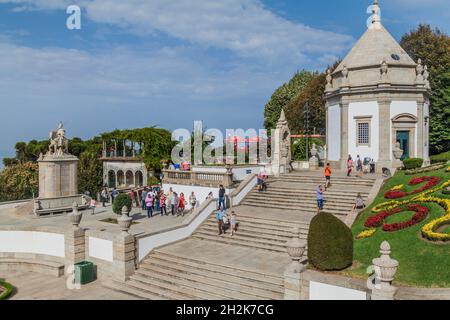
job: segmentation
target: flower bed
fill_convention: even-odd
[[[0,300],[6,300],[11,294],[14,288],[11,284],[5,282],[0,280]]]
[[[443,164],[436,164],[438,165],[434,165],[423,168],[415,169],[411,170],[407,170],[405,171],[405,175],[415,175],[417,174],[429,172],[439,170],[445,167],[447,165]]]
[[[396,187],[388,191],[384,195],[386,199],[397,199],[405,197],[409,195],[411,195],[421,193],[432,188],[440,183],[441,179],[438,177],[434,177],[422,176],[424,177],[414,178],[408,183],[410,186],[414,186],[423,183],[427,182],[425,185],[408,193],[404,191],[400,190]]]
[[[429,209],[423,206],[416,204],[412,204],[405,207],[401,207],[393,209],[389,211],[385,211],[378,214],[367,219],[364,226],[368,228],[376,228],[382,226],[382,230],[388,232],[393,232],[401,230],[412,226],[424,220],[427,216],[429,212]],[[383,223],[388,217],[406,211],[414,211],[415,213],[411,219],[407,221],[390,224]]]
[[[422,229],[422,236],[427,239],[433,241],[450,241],[450,234],[442,233],[436,231],[442,226],[450,223],[450,199],[444,199],[433,197],[429,197],[424,199],[423,197],[422,202],[431,202],[436,203],[442,206],[446,211],[446,215],[432,221],[426,225]]]

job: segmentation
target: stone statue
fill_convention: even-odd
[[[66,131],[65,130],[62,123],[60,123],[57,130],[49,133],[50,144],[48,154],[51,155],[62,156],[60,155],[68,154],[68,140],[65,136]]]

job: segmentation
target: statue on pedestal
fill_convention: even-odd
[[[404,150],[401,149],[400,142],[397,141],[393,149],[394,161],[393,167],[395,168],[399,168],[403,167],[403,164],[401,160],[402,156],[403,156]]]
[[[69,153],[68,146],[68,140],[65,136],[66,132],[64,128],[62,123],[60,123],[56,131],[51,131],[49,134],[50,144],[48,152],[48,155],[61,156]]]

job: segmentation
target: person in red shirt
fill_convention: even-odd
[[[325,171],[325,176],[326,182],[325,186],[325,190],[326,192],[327,188],[331,187],[331,170],[330,163],[327,163],[327,164],[324,171]]]
[[[183,193],[181,193],[180,196],[178,209],[180,212],[182,216],[184,216],[185,210],[185,198]]]

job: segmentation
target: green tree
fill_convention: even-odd
[[[297,72],[289,82],[284,84],[275,91],[270,100],[266,105],[264,113],[265,119],[265,128],[269,130],[274,129],[279,118],[282,110],[307,86],[309,82],[317,76],[317,73],[302,70],[304,71]]]
[[[84,193],[85,191],[89,191],[92,197],[96,197],[97,193],[101,191],[102,187],[103,177],[102,179],[103,172],[103,168],[102,163],[99,159],[99,154],[92,152],[84,152],[79,156],[78,173],[78,188],[80,193]]]
[[[29,162],[25,162],[9,166],[0,171],[0,201],[12,201],[30,198],[34,195],[37,195],[38,189],[38,165],[35,163]]]
[[[438,29],[432,29],[430,25],[419,25],[417,29],[405,34],[402,38],[400,44],[416,62],[420,58],[423,64],[428,66],[430,74],[430,82],[432,90],[432,95],[430,99],[430,145],[432,154],[440,153],[450,150],[449,139],[449,123],[448,117],[450,105],[445,98],[449,88],[448,75],[444,75],[450,71],[450,37]]]

